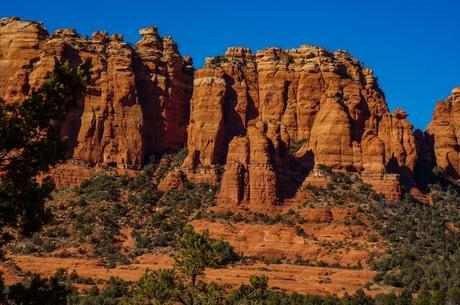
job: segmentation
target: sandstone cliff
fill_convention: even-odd
[[[58,60],[68,60],[75,65],[90,59],[92,63],[92,75],[94,82],[88,89],[88,93],[77,109],[70,114],[63,130],[63,134],[69,137],[71,145],[69,157],[91,164],[106,164],[120,167],[135,168],[141,166],[146,155],[177,149],[186,143],[186,127],[189,116],[189,102],[192,91],[193,71],[190,58],[181,56],[174,41],[169,37],[159,37],[156,28],[147,28],[140,31],[142,38],[134,47],[124,41],[121,35],[109,35],[105,32],[94,32],[92,39],[81,37],[73,29],[58,30],[50,35],[41,23],[25,21],[14,18],[0,19],[0,97],[8,101],[21,100],[42,83],[47,73],[52,70]]]
[[[427,128],[426,132],[429,136],[428,141],[433,150],[436,164],[442,169],[447,176],[456,179],[460,179],[460,87],[453,89],[451,95],[445,100],[438,102],[433,113],[432,121]]]
[[[71,142],[68,158],[91,165],[109,165],[121,168],[140,168],[148,155],[173,151],[186,144],[189,151],[181,169],[167,177],[161,187],[181,188],[182,173],[195,182],[222,183],[218,202],[225,207],[248,206],[255,210],[267,210],[295,196],[303,185],[322,180],[310,175],[322,164],[339,171],[357,172],[378,191],[395,200],[412,186],[414,170],[422,152],[433,150],[436,161],[449,177],[459,178],[460,166],[457,118],[460,89],[456,88],[448,99],[439,103],[427,131],[430,137],[415,137],[412,124],[407,120],[408,114],[399,108],[390,113],[383,94],[372,71],[345,51],[330,52],[322,48],[304,45],[296,49],[267,48],[254,53],[248,48],[230,47],[223,56],[208,58],[204,67],[194,72],[191,59],[180,55],[176,44],[170,36],[160,37],[155,26],[140,30],[141,40],[134,45],[124,42],[121,35],[109,35],[105,32],[95,32],[91,39],[81,36],[73,29],[58,30],[50,35],[41,23],[25,21],[15,18],[0,19],[0,98],[11,101],[24,99],[34,88],[38,87],[58,60],[69,60],[74,66],[90,58],[94,81],[78,108],[70,113],[62,132]],[[61,181],[78,181],[78,174],[67,175]],[[223,176],[219,177],[220,169],[226,166]]]
[[[371,70],[344,51],[330,52],[321,48],[310,46],[303,46],[297,49],[287,50],[276,48],[270,48],[253,53],[247,48],[229,48],[225,55],[207,59],[205,66],[196,72],[191,107],[188,144],[189,154],[184,163],[185,168],[211,167],[226,163],[226,169],[222,179],[222,189],[218,200],[234,205],[245,204],[265,209],[277,201],[293,196],[311,169],[322,164],[337,170],[356,171],[372,177],[373,184],[379,182],[377,178],[389,173],[402,175],[410,179],[417,159],[416,144],[412,126],[407,120],[407,114],[401,110],[390,113],[383,95]],[[257,184],[250,182],[257,179]]]

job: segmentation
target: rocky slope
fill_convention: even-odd
[[[17,18],[0,19],[0,97],[8,101],[21,100],[40,84],[58,60],[67,60],[76,65],[89,59],[92,63],[92,75],[94,82],[88,89],[88,93],[77,109],[70,114],[63,131],[64,135],[69,137],[71,145],[69,157],[92,164],[106,164],[124,168],[136,168],[142,165],[147,155],[177,149],[186,142],[186,127],[189,116],[189,100],[192,92],[193,70],[191,59],[180,55],[174,41],[169,37],[160,37],[155,27],[140,30],[142,38],[134,47],[123,41],[123,36],[114,34],[110,36],[105,32],[94,32],[92,39],[82,37],[71,29],[58,30],[50,35],[40,22],[21,21]]]

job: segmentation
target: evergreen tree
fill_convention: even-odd
[[[154,271],[147,271],[139,281],[133,290],[131,298],[125,298],[121,303],[121,305],[163,305],[172,304],[177,295],[177,280],[176,275],[173,269],[162,269]]]
[[[64,159],[67,147],[66,140],[61,137],[61,128],[69,111],[75,107],[84,94],[86,86],[90,79],[90,61],[75,69],[68,62],[56,64],[54,71],[48,74],[42,86],[32,92],[29,98],[20,102],[7,102],[0,99],[0,226],[7,224],[17,225],[27,232],[34,230],[40,225],[42,219],[44,202],[55,186],[50,178],[41,182],[37,182],[36,176],[49,170],[50,165],[55,164]]]

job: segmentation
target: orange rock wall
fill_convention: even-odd
[[[429,141],[433,150],[436,163],[445,173],[449,177],[456,179],[460,179],[460,93],[460,87],[453,89],[451,95],[445,100],[438,102],[433,113],[433,118],[426,131],[429,137],[428,141]]]
[[[207,59],[205,66],[196,72],[191,107],[188,143],[189,155],[182,166],[193,169],[226,164],[219,200],[222,204],[233,206],[242,204],[265,210],[284,199],[292,197],[311,170],[320,164],[336,169],[362,172],[366,174],[381,175],[392,173],[411,179],[417,158],[416,144],[412,126],[407,120],[407,113],[398,109],[393,113],[389,112],[383,93],[380,89],[372,72],[345,51],[330,52],[321,48],[310,46],[302,46],[298,49],[286,50],[274,47],[253,53],[247,48],[229,48],[225,55]],[[301,142],[301,148],[294,154],[290,153],[290,146]],[[399,181],[394,181],[395,185],[382,188],[395,190],[399,189]]]
[[[307,176],[321,164],[336,169],[362,173],[376,189],[392,199],[399,198],[403,188],[398,177],[407,182],[412,180],[420,149],[431,151],[438,165],[449,177],[460,178],[459,131],[460,88],[453,89],[451,96],[437,105],[431,123],[427,129],[428,138],[423,140],[429,147],[417,147],[412,124],[407,120],[407,113],[399,109],[390,114],[383,94],[372,71],[345,51],[330,52],[322,48],[304,45],[296,49],[267,48],[254,53],[248,48],[230,47],[223,56],[208,58],[204,67],[194,72],[191,59],[180,55],[176,44],[170,36],[160,37],[155,27],[140,30],[141,40],[134,45],[124,42],[121,35],[109,35],[105,32],[94,32],[92,39],[81,37],[72,29],[58,30],[50,35],[41,23],[22,21],[17,18],[0,18],[0,97],[8,101],[22,100],[40,85],[58,60],[69,60],[74,66],[88,59],[92,61],[93,82],[78,108],[70,113],[62,131],[72,144],[67,157],[91,165],[109,165],[121,168],[140,168],[148,155],[174,151],[187,143],[189,153],[180,170],[192,181],[223,184],[218,197],[220,203],[229,207],[248,206],[256,210],[266,210],[294,196],[304,183],[318,178]],[[62,172],[63,185],[80,179]],[[165,187],[179,180],[171,175],[164,182]],[[223,178],[218,177],[217,169],[225,163]]]
[[[189,102],[192,91],[193,71],[190,58],[181,56],[174,41],[169,37],[159,37],[156,28],[147,28],[140,31],[142,38],[134,47],[125,42],[120,34],[110,36],[105,32],[94,32],[92,39],[81,37],[72,29],[58,30],[50,35],[40,22],[21,21],[17,18],[0,19],[0,98],[10,101],[22,100],[42,83],[48,72],[52,70],[57,61],[67,60],[76,65],[88,60],[92,60],[92,73],[93,83],[88,87],[87,94],[77,109],[70,113],[62,133],[70,139],[69,157],[92,164],[106,164],[124,168],[135,168],[142,165],[145,157],[152,153],[158,153],[179,148],[186,142],[186,127],[189,116]]]

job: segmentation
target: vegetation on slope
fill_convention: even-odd
[[[184,190],[179,191],[175,190],[160,192],[152,181],[163,169],[161,165],[148,165],[138,176],[132,177],[105,172],[100,172],[92,178],[83,182],[79,187],[60,191],[55,195],[55,199],[48,203],[49,210],[52,216],[50,222],[40,231],[36,233],[31,237],[10,244],[14,252],[20,254],[27,254],[36,253],[41,255],[52,252],[58,249],[68,249],[55,254],[62,256],[81,256],[105,259],[108,267],[113,267],[117,264],[127,264],[133,258],[147,252],[166,250],[174,245],[175,240],[182,235],[182,230],[190,219],[201,210],[214,204],[216,187],[210,185],[186,183]],[[130,238],[134,239],[134,248],[123,247],[123,241]],[[123,236],[122,232],[131,232],[130,236]],[[131,230],[123,231],[124,227]]]
[[[139,281],[133,285],[119,279],[111,278],[101,290],[95,285],[84,294],[80,294],[71,286],[75,276],[60,272],[48,280],[44,280],[37,276],[30,276],[24,282],[3,289],[1,296],[4,302],[11,305],[24,304],[50,304],[87,305],[91,304],[116,305],[184,304],[248,304],[272,305],[293,304],[316,305],[412,305],[426,305],[457,304],[460,300],[459,295],[451,292],[446,295],[425,293],[421,294],[414,300],[411,293],[407,290],[402,291],[399,295],[391,294],[382,294],[372,298],[359,289],[353,296],[346,295],[341,298],[334,295],[325,296],[292,294],[287,294],[281,291],[268,288],[268,278],[264,276],[254,276],[250,278],[249,284],[242,284],[238,288],[229,290],[212,283],[204,283],[200,277],[206,267],[220,267],[235,261],[237,257],[228,244],[222,241],[211,240],[206,234],[195,233],[190,227],[186,227],[183,235],[179,240],[175,249],[176,257],[176,262],[172,269],[162,269],[154,271],[147,271]]]
[[[441,183],[429,185],[432,203],[428,205],[418,202],[408,194],[400,203],[387,203],[382,196],[377,194],[357,176],[332,172],[326,168],[322,171],[331,177],[333,183],[325,189],[313,187],[307,187],[314,195],[313,199],[309,200],[307,205],[311,206],[347,203],[358,203],[358,208],[365,212],[373,227],[385,240],[388,244],[387,251],[382,255],[373,258],[372,267],[378,271],[375,281],[401,288],[406,288],[413,292],[420,293],[420,297],[428,297],[441,300],[456,299],[460,296],[460,196],[454,184],[447,184],[444,179]]]
[[[48,205],[50,219],[46,226],[31,237],[10,242],[10,249],[17,253],[28,253],[80,256],[102,258],[109,267],[130,262],[136,256],[157,251],[176,253],[176,264],[172,269],[147,272],[139,282],[131,284],[118,279],[110,279],[102,290],[95,286],[82,296],[72,287],[76,283],[94,284],[93,279],[84,279],[61,272],[49,280],[33,275],[27,276],[24,282],[5,288],[2,297],[12,304],[62,304],[64,298],[68,304],[331,304],[449,304],[460,304],[460,200],[456,189],[431,185],[433,204],[429,206],[417,202],[408,196],[399,204],[387,203],[356,175],[336,173],[325,167],[320,168],[332,181],[326,189],[310,186],[303,190],[312,194],[297,209],[342,206],[353,207],[365,214],[372,225],[385,239],[389,246],[387,253],[373,258],[372,265],[379,273],[374,280],[408,290],[400,295],[379,295],[374,300],[360,291],[353,296],[335,297],[304,296],[296,294],[288,295],[280,291],[268,288],[268,279],[262,276],[251,278],[250,284],[231,290],[200,280],[205,267],[219,267],[236,260],[237,256],[227,242],[210,240],[206,233],[197,235],[187,224],[191,219],[203,218],[271,224],[280,223],[295,227],[298,235],[304,236],[301,225],[307,221],[294,210],[275,216],[246,212],[241,214],[223,213],[207,213],[207,208],[213,206],[217,190],[216,186],[186,182],[184,190],[160,192],[155,185],[170,170],[180,164],[185,154],[183,150],[174,155],[166,155],[158,163],[152,162],[136,177],[114,174],[109,171],[99,173],[76,188],[58,191]],[[124,246],[126,228],[130,228],[134,248]],[[414,302],[410,292],[418,292],[418,298]],[[68,251],[55,251],[66,248]]]
[[[39,183],[35,177],[39,174],[48,171],[50,165],[56,164],[64,159],[67,149],[66,140],[61,138],[61,128],[69,111],[76,106],[90,80],[90,63],[88,62],[75,69],[71,67],[70,62],[56,64],[54,71],[49,73],[40,88],[33,90],[31,96],[23,101],[4,101],[0,99],[0,227],[7,225],[19,226],[26,234],[36,229],[41,225],[44,213],[43,208],[44,203],[54,188],[54,184],[49,178]]]
[[[460,291],[460,196],[451,188],[444,191],[439,188],[432,189],[433,203],[428,206],[417,202],[408,196],[400,203],[387,205],[373,206],[370,212],[373,218],[374,225],[391,245],[390,249],[374,264],[375,268],[381,272],[376,278],[394,286],[407,288],[414,292],[421,291],[441,291],[445,293],[452,291]]]

